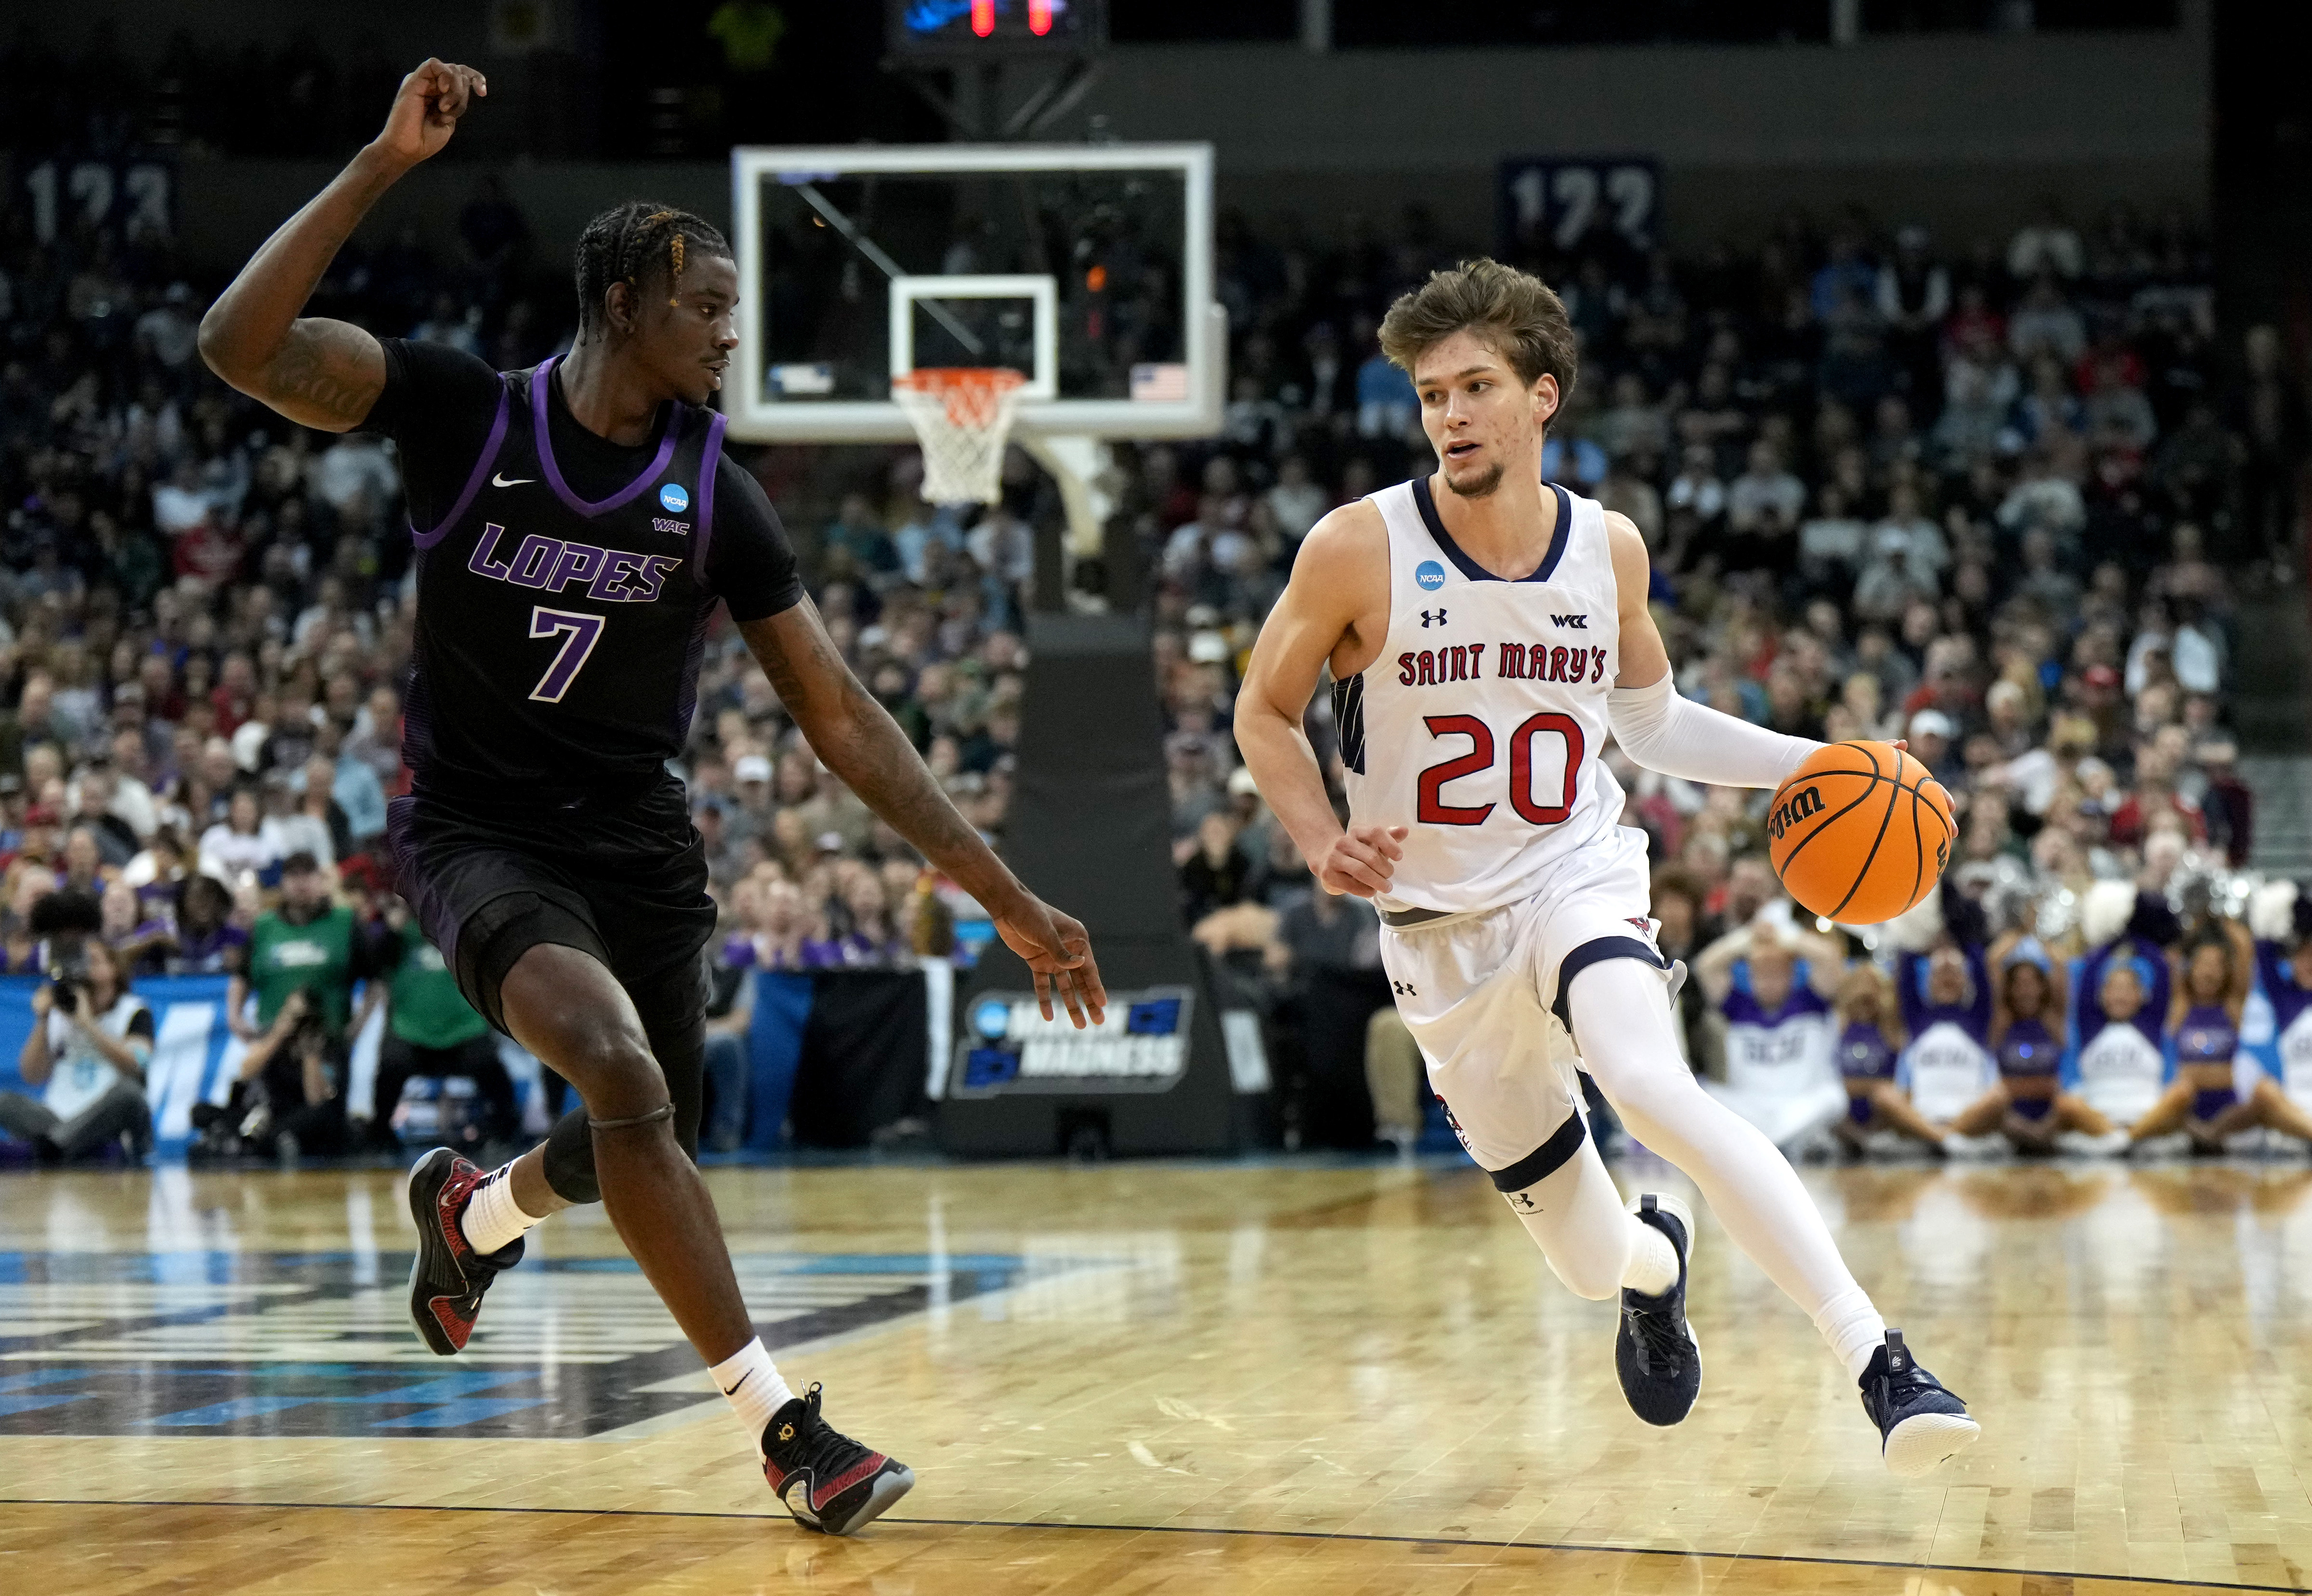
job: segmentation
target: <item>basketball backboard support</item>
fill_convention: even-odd
[[[741,292],[740,341],[725,403],[732,437],[763,442],[903,442],[914,433],[889,389],[892,377],[921,366],[1009,365],[1028,376],[1014,435],[1042,459],[1038,440],[1204,437],[1218,432],[1225,397],[1226,320],[1213,294],[1212,149],[1203,144],[957,145],[734,148],[733,210]]]

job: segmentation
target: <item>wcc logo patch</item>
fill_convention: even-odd
[[[1417,586],[1424,591],[1433,592],[1441,589],[1445,583],[1446,574],[1441,564],[1434,560],[1423,562],[1415,568],[1414,578]]]
[[[689,503],[689,497],[686,489],[678,484],[670,483],[661,486],[658,497],[661,507],[670,513],[679,514],[686,510]]]

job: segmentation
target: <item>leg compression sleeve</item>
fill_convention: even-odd
[[[1502,1190],[1505,1199],[1543,1252],[1553,1272],[1574,1295],[1592,1301],[1612,1297],[1623,1286],[1633,1248],[1633,1228],[1641,1223],[1624,1208],[1621,1193],[1599,1156],[1593,1138],[1583,1137],[1574,1154],[1526,1187]],[[1581,1123],[1577,1114],[1570,1123]]]
[[[1731,1239],[1812,1319],[1837,1354],[1856,1370],[1883,1337],[1885,1326],[1842,1260],[1826,1225],[1791,1165],[1761,1133],[1703,1091],[1680,1057],[1660,974],[1633,960],[1598,962],[1581,972],[1568,986],[1575,1037],[1587,1068],[1633,1134],[1693,1179]]]

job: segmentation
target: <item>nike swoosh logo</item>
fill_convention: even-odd
[[[732,1395],[746,1383],[747,1380],[750,1378],[753,1371],[749,1370],[731,1388],[722,1393],[727,1398]]]
[[[535,482],[539,479],[506,479],[500,474],[493,474],[492,485],[500,489]]]

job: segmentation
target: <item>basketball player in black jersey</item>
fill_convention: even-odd
[[[398,439],[417,554],[416,643],[404,739],[413,792],[393,805],[390,834],[402,888],[477,1008],[574,1085],[582,1101],[539,1148],[491,1173],[437,1148],[413,1169],[409,1198],[422,1242],[412,1280],[412,1317],[435,1353],[462,1349],[493,1277],[521,1259],[523,1231],[562,1207],[599,1200],[759,1447],[766,1478],[796,1520],[839,1534],[875,1518],[913,1484],[906,1467],[837,1433],[821,1418],[819,1388],[793,1396],[755,1335],[695,1157],[703,1091],[704,947],[715,924],[702,845],[667,763],[684,746],[708,619],[720,602],[820,758],[883,817],[993,912],[1003,940],[1029,964],[1048,1018],[1055,994],[1078,1025],[1101,1019],[1106,999],[1082,926],[1029,894],[951,807],[897,725],[847,671],[804,593],[778,519],[755,479],[723,458],[723,417],[708,407],[735,342],[736,270],[721,233],[691,214],[634,203],[595,219],[578,248],[581,327],[569,356],[504,375],[456,350],[390,339],[298,312],[360,219],[392,181],[443,146],[486,83],[473,69],[429,60],[402,82],[382,134],[259,250],[203,320],[199,348],[217,374],[293,422],[335,432],[366,425]]]

